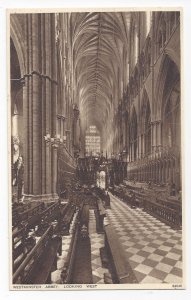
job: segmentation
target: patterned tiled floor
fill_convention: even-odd
[[[108,219],[115,229],[123,247],[126,252],[127,258],[139,283],[182,283],[182,232],[173,229],[156,219],[140,209],[132,209],[116,197],[110,194],[111,200],[111,209],[107,211]]]
[[[104,273],[108,272],[108,269],[102,267],[102,264],[100,256],[100,247],[101,249],[104,245],[104,235],[102,234],[97,234],[96,231],[96,221],[95,216],[93,208],[91,211],[90,209],[89,220],[89,233],[91,244],[91,259],[92,269],[93,283],[98,284],[103,284],[104,282],[104,278],[103,280],[104,274]]]
[[[72,236],[73,228],[74,230],[74,225],[76,217],[76,213],[73,218],[72,222],[70,226],[69,235],[65,236],[62,237],[62,255],[60,256],[58,256],[57,263],[57,270],[51,273],[51,279],[52,283],[57,283],[57,284],[61,283],[61,279],[60,275],[67,257],[68,251],[70,244]]]

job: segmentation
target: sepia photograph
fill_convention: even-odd
[[[62,289],[184,289],[184,285],[183,208],[182,185],[181,90],[181,8],[172,8],[123,9],[35,10],[7,10],[7,40],[9,96],[9,144],[10,148],[9,169],[10,174],[9,187],[9,209],[10,289]]]

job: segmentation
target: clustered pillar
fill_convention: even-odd
[[[25,170],[24,175],[24,197],[25,201],[30,200],[37,200],[50,201],[58,199],[57,190],[57,133],[56,127],[57,105],[57,67],[55,58],[56,52],[55,23],[55,18],[54,14],[26,14],[26,41],[28,54],[27,69],[27,74],[24,75],[25,83],[23,90],[24,140],[24,166]]]

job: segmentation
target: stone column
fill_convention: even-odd
[[[138,145],[139,153],[138,158],[141,158],[142,151],[141,138],[141,134],[138,138]]]
[[[44,139],[44,137],[46,134],[46,80],[43,76],[42,81],[42,88],[41,86],[42,92],[42,117],[41,121],[42,127],[42,137],[41,144],[42,162],[42,194],[45,194],[46,192],[46,147]]]
[[[57,78],[55,35],[54,37],[55,26],[54,15],[46,14],[30,14],[26,16],[26,46],[27,44],[26,66],[25,85],[23,89],[23,95],[24,151],[24,191],[26,200],[34,200],[53,199],[52,190],[56,192],[55,183],[53,181],[51,172],[57,172],[57,168],[52,167],[52,163],[55,167],[55,154],[53,149],[51,149],[51,141],[52,133],[56,134],[57,94]]]
[[[51,193],[51,171],[50,167],[51,157],[51,148],[50,137],[48,136],[49,137],[45,140],[46,150],[46,194],[50,195]]]
[[[26,77],[25,80],[25,84],[23,87],[23,138],[24,146],[23,144],[24,162],[24,194],[27,195],[30,193],[29,190],[29,128],[28,123],[29,101],[28,97],[29,81],[29,77]]]
[[[55,26],[55,14],[50,14],[50,30],[51,38],[50,36],[51,45],[51,49],[50,53],[51,63],[50,69],[51,77],[51,110],[52,130],[52,136],[55,137],[56,137],[57,132],[56,128],[57,116],[57,58],[56,53],[57,55],[56,46]]]
[[[155,150],[155,145],[156,147],[155,138],[155,123],[153,120],[151,123],[151,131],[152,145],[152,151],[154,154]]]
[[[58,145],[55,141],[52,145],[52,190],[53,198],[54,200],[58,199],[57,190],[57,171],[58,173],[57,166],[57,157]]]
[[[61,134],[61,126],[62,128],[61,121],[61,116],[58,116],[57,114],[56,121],[56,130],[57,136],[56,134],[57,138],[59,136],[60,138]]]
[[[41,14],[41,53],[42,51],[41,60],[41,71],[43,75],[41,79],[41,83],[42,83],[41,88],[41,92],[42,112],[41,122],[42,126],[42,137],[41,144],[42,150],[41,148],[42,158],[42,194],[45,194],[46,192],[46,144],[44,140],[44,136],[45,136],[47,132],[46,131],[46,77],[44,76],[46,73],[46,56],[45,37],[45,14]]]
[[[142,136],[142,154],[144,158],[145,155],[145,132]]]
[[[132,142],[131,147],[131,161],[134,161],[134,144]]]
[[[40,82],[39,73],[39,37],[38,18],[39,18],[38,14],[33,14],[32,17],[32,44],[33,56],[32,63],[33,67],[32,82],[32,100],[33,98],[32,104],[33,102],[32,109],[32,116],[33,136],[32,134],[33,142],[33,178],[32,185],[33,189],[32,190],[34,195],[40,195],[41,193],[41,137],[41,108],[40,93],[39,86]]]
[[[158,120],[156,125],[157,127],[157,145],[161,145],[161,120]]]
[[[61,139],[63,137],[64,133],[64,128],[62,127],[64,127],[63,123],[64,121],[62,117],[60,119],[60,133]]]
[[[31,76],[33,69],[33,59],[32,38],[32,14],[28,14],[30,15],[27,15],[27,25],[28,31],[26,35],[27,36],[28,54],[28,72],[29,76],[26,76],[26,84],[28,95],[28,108],[26,103],[26,113],[25,117],[27,118],[28,117],[27,127],[29,131],[25,133],[29,135],[26,137],[28,144],[28,161],[27,159],[28,165],[28,193],[26,194],[32,195],[33,193],[33,144],[32,137],[33,133],[32,118],[32,97],[33,93],[32,88],[32,74]],[[25,107],[24,102],[26,101],[23,101],[23,104]]]
[[[51,43],[50,32],[51,34],[50,27],[50,14],[45,14],[45,50],[46,48],[45,54],[46,54],[45,58],[46,62],[45,67],[46,73],[45,81],[46,79],[46,89],[45,87],[46,93],[46,133],[50,139],[51,133],[51,80],[50,82],[51,74]],[[46,194],[51,194],[51,149],[49,140],[47,140],[46,143]]]
[[[77,105],[74,105],[73,110],[73,145],[77,147],[78,146],[77,135],[77,127],[79,116],[79,111]]]
[[[69,152],[70,150],[70,130],[66,129],[68,130],[65,130],[66,134],[66,146]]]

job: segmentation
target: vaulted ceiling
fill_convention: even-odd
[[[75,89],[75,97],[78,101],[81,115],[82,125],[84,127],[94,123],[100,131],[105,123],[112,110],[115,109],[115,101],[118,101],[120,81],[122,80],[122,73],[124,69],[124,57],[127,56],[129,49],[128,37],[130,20],[130,13],[126,12],[106,12],[94,12],[90,13],[72,13],[70,16],[70,31],[73,55],[73,70]]]

